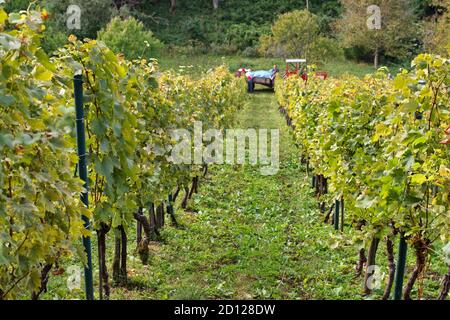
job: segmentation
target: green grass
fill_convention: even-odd
[[[203,183],[188,212],[177,210],[180,219],[184,224],[184,229],[166,228],[163,234],[165,240],[163,244],[155,243],[152,247],[152,255],[150,267],[143,268],[134,258],[130,267],[142,290],[137,291],[120,288],[113,291],[113,298],[123,299],[303,299],[358,298],[359,289],[352,279],[352,247],[339,250],[330,250],[330,227],[318,224],[319,216],[306,178],[300,165],[298,156],[289,131],[278,112],[273,95],[269,93],[249,95],[249,108],[239,115],[240,128],[281,128],[280,159],[280,172],[273,176],[262,176],[257,166],[216,166],[211,169],[211,174]],[[343,286],[349,290],[334,290]]]
[[[168,55],[158,59],[162,70],[166,70],[170,69],[179,71],[181,65],[184,72],[191,74],[199,75],[209,69],[222,64],[227,64],[231,72],[235,72],[242,67],[246,67],[255,70],[260,70],[271,69],[276,63],[281,71],[285,69],[285,60],[278,58],[252,58],[236,56],[199,55],[193,56],[183,55],[175,57]],[[326,71],[332,76],[337,77],[347,73],[359,76],[364,76],[365,74],[374,72],[374,68],[370,65],[362,63],[355,63],[348,61],[336,61],[318,65],[318,70]]]
[[[362,77],[367,74],[373,73],[376,69],[371,65],[363,63],[356,63],[348,61],[335,61],[326,63],[320,68],[328,72],[330,76],[337,77],[347,73],[358,76],[358,77]]]

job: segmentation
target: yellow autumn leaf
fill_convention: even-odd
[[[46,81],[50,81],[53,77],[53,73],[45,68],[40,66],[39,66],[36,68],[35,77],[37,80]]]
[[[426,182],[427,181],[427,177],[423,174],[415,174],[411,176],[411,183],[414,184],[422,184]]]
[[[69,42],[73,43],[77,41],[77,37],[76,36],[72,34],[72,35],[69,36],[68,39]]]
[[[450,178],[450,169],[443,165],[441,165],[439,169],[439,175],[446,178]]]
[[[0,9],[0,25],[4,25],[5,21],[8,19],[8,16],[6,12],[2,9]]]

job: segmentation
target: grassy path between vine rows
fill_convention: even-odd
[[[280,128],[280,169],[277,175],[269,176],[261,175],[258,167],[225,165],[212,167],[208,176],[201,184],[199,194],[195,195],[187,212],[177,208],[177,214],[184,227],[180,229],[166,227],[163,234],[164,243],[152,243],[152,255],[148,266],[143,266],[137,258],[132,258],[129,264],[130,277],[133,281],[129,288],[113,288],[112,299],[273,299],[352,298],[359,293],[358,287],[353,284],[352,262],[344,257],[355,257],[355,252],[332,251],[329,245],[331,228],[318,222],[317,206],[310,193],[311,189],[301,167],[296,148],[284,120],[278,111],[273,93],[264,92],[250,95],[248,108],[239,114],[239,128]]]
[[[129,227],[128,266],[129,281],[126,287],[112,287],[110,299],[358,299],[362,298],[362,278],[355,278],[355,268],[359,247],[350,240],[355,233],[347,225],[344,234],[334,231],[331,226],[323,224],[323,217],[319,213],[305,169],[300,163],[299,152],[293,141],[290,130],[278,110],[274,93],[260,92],[248,96],[248,107],[238,114],[239,121],[238,128],[280,128],[280,171],[274,176],[262,176],[258,166],[216,165],[210,168],[208,176],[201,181],[199,193],[194,196],[186,212],[177,205],[176,212],[181,228],[166,225],[162,232],[163,241],[151,243],[151,255],[148,266],[142,264],[136,252],[135,229],[133,225]],[[67,261],[64,265],[67,271],[60,276],[50,276],[48,292],[43,295],[42,299],[84,299],[83,286],[69,292],[67,282],[71,263]],[[446,270],[436,257],[437,265],[428,265],[430,271],[424,281],[424,297],[433,298],[439,288],[439,278]],[[387,274],[387,262],[383,243],[381,243],[376,262],[382,273]],[[107,244],[108,267],[111,275],[111,269],[115,236],[110,231]],[[95,236],[93,239],[94,283],[98,295],[98,268]],[[412,271],[414,260],[413,250],[408,250],[408,274]],[[380,288],[374,291],[372,298],[379,299],[384,289],[383,283]],[[79,262],[73,261],[74,266],[79,267]]]

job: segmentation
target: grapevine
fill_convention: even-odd
[[[410,71],[403,70],[391,81],[383,69],[362,79],[350,76],[324,81],[311,78],[307,83],[297,78],[289,78],[278,84],[276,91],[279,103],[291,126],[303,157],[314,170],[318,177],[324,177],[329,193],[318,193],[324,203],[333,199],[345,199],[346,217],[358,230],[363,240],[371,242],[367,265],[374,265],[376,250],[381,239],[386,239],[388,255],[392,261],[392,237],[400,232],[413,248],[416,256],[416,265],[405,287],[404,298],[410,300],[412,288],[418,277],[424,271],[426,259],[436,242],[447,243],[450,239],[449,229],[450,151],[446,145],[441,143],[450,120],[449,105],[450,65],[448,58],[424,53],[415,58]],[[390,285],[393,280],[393,272],[390,272]],[[389,297],[389,286],[384,297]],[[365,293],[370,294],[370,289],[366,287]]]
[[[192,131],[194,121],[202,121],[205,128],[223,129],[232,123],[235,111],[242,107],[242,86],[223,66],[196,80],[170,73],[160,75],[156,61],[128,61],[124,56],[115,54],[101,42],[93,40],[79,41],[72,35],[68,45],[60,49],[55,57],[49,58],[40,47],[45,13],[36,8],[20,14],[0,12],[1,101],[0,150],[3,154],[0,175],[0,225],[1,245],[0,258],[0,299],[13,298],[28,292],[36,299],[45,289],[50,271],[62,257],[78,256],[81,262],[86,260],[81,245],[81,237],[90,235],[83,227],[82,215],[90,217],[97,235],[99,247],[100,297],[108,297],[110,293],[108,269],[106,265],[106,237],[112,229],[116,238],[116,250],[113,265],[113,278],[116,283],[126,282],[127,232],[135,219],[144,228],[145,237],[138,242],[138,250],[144,263],[148,260],[148,242],[164,224],[165,207],[176,225],[176,220],[171,205],[178,190],[194,179],[196,192],[201,166],[175,164],[170,158],[171,147],[176,142],[170,134],[171,129],[184,128]],[[86,126],[88,156],[90,209],[85,208],[78,198],[83,189],[83,182],[74,175],[77,161],[74,125],[74,102],[73,75],[80,72],[84,80]]]

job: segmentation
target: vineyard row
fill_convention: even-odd
[[[365,244],[360,252],[359,275],[366,264],[365,295],[372,292],[366,281],[372,274],[379,241],[386,241],[386,251],[389,261],[389,277],[383,298],[388,300],[395,279],[394,238],[397,234],[401,238],[395,294],[395,298],[410,299],[414,284],[424,271],[432,252],[440,252],[439,257],[449,256],[450,228],[450,150],[449,146],[450,122],[450,57],[422,54],[415,58],[410,71],[403,70],[393,80],[388,76],[387,70],[381,69],[374,75],[368,75],[362,79],[352,76],[326,80],[310,79],[306,82],[297,78],[289,78],[277,84],[276,93],[280,108],[290,126],[308,171],[314,171],[313,182],[325,223],[331,221],[337,229],[343,229],[345,221],[356,229],[356,239]],[[416,255],[416,262],[402,293],[402,266],[404,262],[407,243]],[[450,265],[439,298],[444,299],[448,294],[450,271]]]

